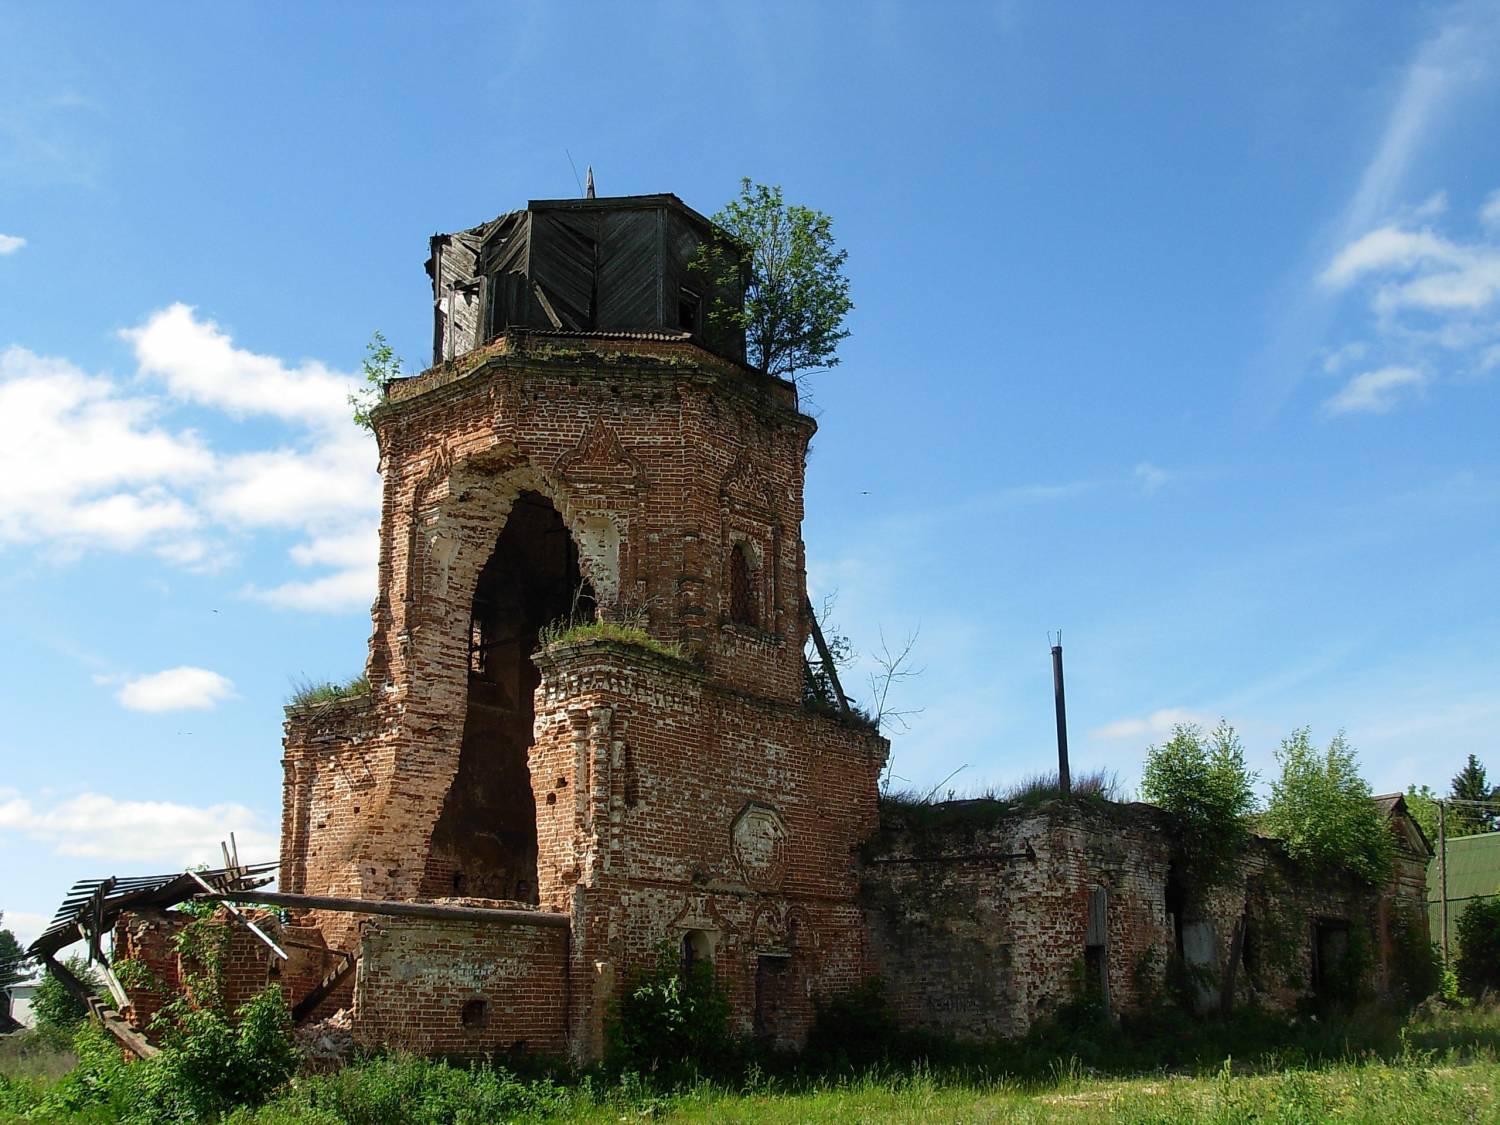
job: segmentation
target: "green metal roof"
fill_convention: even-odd
[[[1500,831],[1451,839],[1447,843],[1447,896],[1449,904],[1449,939],[1453,942],[1458,919],[1472,900],[1500,895]],[[1441,934],[1440,890],[1441,866],[1436,856],[1428,866],[1427,873],[1431,931],[1435,939]]]

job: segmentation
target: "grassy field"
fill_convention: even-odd
[[[515,1076],[499,1068],[461,1069],[405,1056],[370,1060],[336,1074],[297,1079],[268,1104],[227,1118],[238,1125],[383,1125],[388,1122],[562,1121],[584,1123],[651,1121],[684,1122],[1241,1122],[1500,1122],[1500,1009],[1431,1012],[1397,1029],[1382,1045],[1351,1048],[1341,1057],[1308,1055],[1303,1044],[1210,1063],[1201,1055],[1175,1072],[1142,1070],[1135,1055],[1128,1063],[1085,1066],[1075,1057],[1056,1056],[1043,1072],[1022,1076],[972,1060],[940,1067],[918,1063],[838,1077],[768,1076],[755,1071],[731,1083],[702,1082],[668,1091],[631,1076],[609,1082],[595,1076],[565,1082]],[[96,1122],[123,1119],[122,1107],[105,1102],[65,1105],[54,1064],[0,1053],[0,1072],[14,1077],[0,1085],[0,1120]]]

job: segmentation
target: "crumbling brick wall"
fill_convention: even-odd
[[[863,728],[730,690],[687,663],[604,641],[553,650],[539,659],[544,674],[531,765],[537,800],[539,841],[547,862],[539,869],[543,909],[573,911],[575,976],[582,980],[602,962],[615,982],[601,993],[575,989],[575,1033],[581,1043],[595,1037],[610,991],[653,962],[662,941],[677,949],[690,934],[707,945],[740,1029],[789,1046],[801,1043],[812,1017],[813,997],[839,994],[855,987],[865,975],[864,930],[858,909],[854,851],[874,827],[876,782],[888,749],[885,740]]]
[[[1112,1009],[1127,1010],[1139,1003],[1141,990],[1160,982],[1165,961],[1155,962],[1151,950],[1168,951],[1171,941],[1163,900],[1171,848],[1154,809],[1077,803],[1010,812],[993,802],[975,801],[889,815],[883,831],[866,849],[861,892],[871,941],[871,968],[885,980],[889,999],[904,1024],[967,1037],[1014,1036],[1077,995],[1083,973],[1091,894],[1102,889],[1107,897],[1107,985]]]
[[[355,992],[352,1032],[361,1047],[400,1047],[428,1054],[479,1056],[505,1052],[537,1052],[562,1056],[566,1051],[566,1006],[568,991],[568,930],[554,926],[391,917],[363,921],[360,928],[360,965]]]
[[[124,1014],[135,1027],[147,1031],[165,1003],[183,992],[200,1002],[208,998],[194,995],[190,985],[193,976],[208,978],[211,969],[192,955],[193,945],[183,951],[180,938],[185,930],[200,921],[188,913],[156,910],[122,915],[113,932],[113,964],[118,968],[123,961],[133,965],[122,974],[130,1006]],[[222,957],[212,974],[217,976],[224,1011],[231,1013],[274,981],[283,981],[283,992],[289,1004],[299,999],[297,980],[284,981],[282,963],[261,940],[221,909],[201,924],[223,940]],[[246,913],[274,941],[284,934],[276,914],[259,910]]]
[[[966,1036],[1017,1035],[1080,994],[1085,977],[1091,896],[1102,889],[1107,922],[1107,995],[1111,1012],[1127,1012],[1165,997],[1171,958],[1197,967],[1184,975],[1199,1010],[1220,1008],[1227,988],[1231,1004],[1251,1002],[1269,1010],[1290,1011],[1329,982],[1319,952],[1353,943],[1369,957],[1361,988],[1388,995],[1394,988],[1388,918],[1420,907],[1426,887],[1412,875],[1424,859],[1400,855],[1395,880],[1386,888],[1371,888],[1343,875],[1313,873],[1291,862],[1273,839],[1253,838],[1229,877],[1215,886],[1192,886],[1191,868],[1177,852],[1170,819],[1151,805],[1056,801],[1030,810],[978,801],[886,812],[881,832],[866,847],[861,889],[870,932],[872,969],[884,978],[892,1003],[904,1024]]]
[[[286,736],[283,854],[298,890],[382,898],[416,898],[429,840],[456,772],[467,700],[470,614],[476,583],[517,496],[531,490],[555,503],[579,549],[579,561],[605,616],[630,616],[663,642],[679,644],[725,686],[788,704],[800,699],[803,649],[802,464],[814,424],[796,409],[795,389],[688,344],[601,341],[536,343],[506,338],[395,387],[377,422],[385,484],[379,579],[368,670],[375,692],[368,702],[289,715]],[[724,576],[730,554],[743,541],[755,560],[753,625],[731,622]],[[335,946],[347,938],[347,923],[320,918]]]

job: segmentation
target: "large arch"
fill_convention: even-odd
[[[489,556],[474,581],[468,616],[467,693],[457,767],[432,833],[420,892],[426,896],[457,895],[535,903],[537,899],[537,838],[535,804],[527,758],[533,740],[534,694],[541,678],[532,660],[542,629],[559,620],[592,620],[595,609],[592,589],[581,572],[578,547],[557,507],[544,494],[527,488],[516,495]]]

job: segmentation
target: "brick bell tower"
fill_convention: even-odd
[[[815,424],[798,410],[796,387],[745,365],[743,335],[713,329],[705,316],[715,302],[740,302],[739,288],[716,286],[690,266],[711,222],[671,195],[539,201],[472,229],[431,239],[435,366],[391,385],[374,418],[384,484],[378,589],[368,661],[370,695],[287,714],[281,883],[285,891],[363,899],[481,903],[567,916],[565,988],[555,1035],[528,1035],[589,1059],[599,1054],[602,1013],[619,983],[668,943],[686,959],[712,959],[741,1028],[789,1045],[804,1037],[813,997],[849,989],[866,973],[853,850],[875,825],[877,780],[889,747],[872,729],[804,708],[803,463]],[[528,1006],[515,972],[459,976],[435,1003],[491,1013],[470,1043],[476,1050],[507,1042],[509,1015]],[[355,915],[310,914],[332,945],[360,954],[358,999],[391,964],[391,933],[374,945]],[[366,1011],[362,1039],[391,1041]]]

